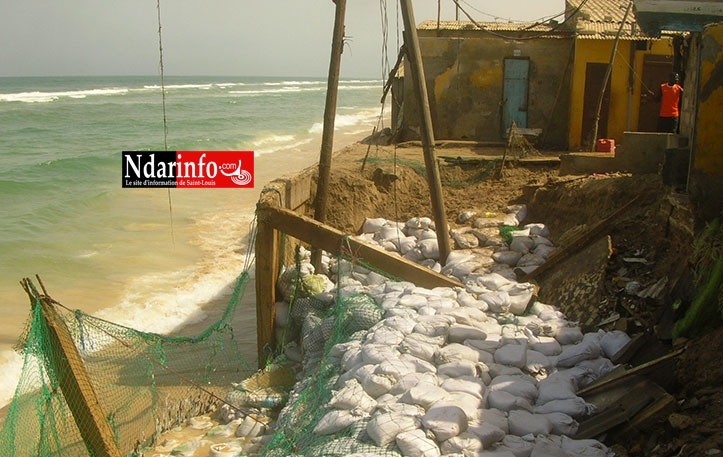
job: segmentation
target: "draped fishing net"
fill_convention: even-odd
[[[122,455],[138,455],[161,432],[177,426],[190,417],[207,412],[216,402],[209,392],[222,398],[231,388],[231,383],[247,377],[256,369],[242,357],[231,324],[235,312],[249,280],[249,273],[243,273],[238,280],[223,317],[196,337],[172,337],[138,331],[76,311],[70,312],[55,306],[74,343],[90,382],[85,388],[94,391]],[[40,301],[36,299],[26,335],[19,345],[24,355],[24,367],[0,435],[0,456],[93,456],[92,448],[82,439],[89,425],[75,420],[72,412],[77,410],[81,401],[60,389],[70,374],[59,358],[59,348],[40,305]]]

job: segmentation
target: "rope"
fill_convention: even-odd
[[[167,134],[168,134],[166,108],[165,93],[164,67],[163,60],[162,32],[161,29],[161,15],[160,0],[157,0],[158,39],[159,47],[159,63],[161,83],[162,101],[163,123],[164,145],[164,150],[168,151]],[[170,188],[167,188],[167,196],[168,200],[171,229],[172,243],[175,248],[174,222],[173,217],[172,202],[171,197]]]

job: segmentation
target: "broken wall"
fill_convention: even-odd
[[[419,30],[419,37],[434,129],[435,138],[503,142],[502,106],[504,98],[504,59],[529,59],[527,128],[543,128],[542,145],[551,148],[567,149],[568,115],[570,100],[570,67],[574,40],[567,38],[542,38],[526,40],[508,40],[474,31],[450,31],[440,32]],[[420,113],[413,92],[411,78],[406,77],[404,90],[403,139],[419,139]]]

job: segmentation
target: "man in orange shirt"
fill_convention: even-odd
[[[660,112],[656,131],[664,133],[677,133],[680,111],[680,102],[683,92],[683,88],[678,84],[679,78],[677,73],[670,73],[668,82],[661,85],[657,95],[656,100],[661,102]]]

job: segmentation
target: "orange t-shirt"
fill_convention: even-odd
[[[682,88],[680,85],[676,84],[670,86],[666,83],[662,83],[661,88],[662,98],[660,112],[660,117],[679,117],[679,105],[681,96]]]

